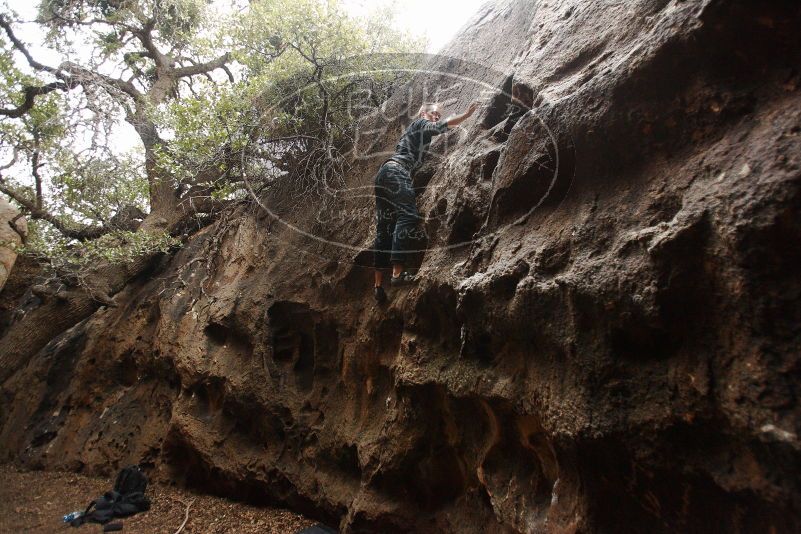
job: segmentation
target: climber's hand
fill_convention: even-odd
[[[467,110],[462,114],[455,117],[450,118],[445,121],[450,128],[456,127],[473,114],[479,107],[481,103],[480,101],[474,101],[469,105]]]

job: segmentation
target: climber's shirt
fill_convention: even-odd
[[[435,123],[424,118],[418,118],[410,124],[401,138],[395,148],[395,153],[390,159],[399,163],[412,174],[421,164],[424,156],[433,136],[441,134],[448,130],[447,121],[441,120]]]

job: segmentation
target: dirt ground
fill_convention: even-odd
[[[234,533],[240,534],[258,533],[293,534],[317,522],[286,510],[251,506],[216,497],[195,494],[182,489],[150,483],[146,493],[151,501],[151,510],[122,520],[124,533],[149,534],[173,534],[178,530],[185,518],[186,505],[190,503],[189,518],[181,533],[201,533],[205,534]],[[114,479],[87,477],[73,473],[53,472],[23,472],[13,465],[0,465],[0,533],[17,533],[102,532],[102,526],[95,524],[88,524],[74,530],[61,521],[64,515],[77,510],[83,510],[87,504],[113,487]]]

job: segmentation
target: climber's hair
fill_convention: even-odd
[[[440,107],[438,103],[433,102],[429,102],[427,103],[423,103],[420,108],[417,114],[418,117],[422,115],[425,112],[429,112],[439,108]]]

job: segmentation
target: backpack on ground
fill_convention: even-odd
[[[147,477],[138,465],[135,465],[124,468],[118,475],[113,490],[123,495],[134,493],[144,493],[147,487],[148,481]]]
[[[70,526],[77,527],[89,522],[94,523],[105,524],[115,518],[127,517],[150,509],[150,501],[144,494],[149,480],[139,466],[135,465],[124,468],[118,475],[113,490],[105,493],[99,498],[90,503],[83,514],[70,522]]]

